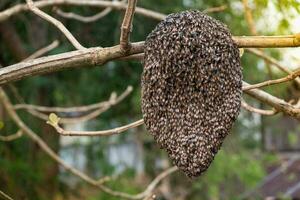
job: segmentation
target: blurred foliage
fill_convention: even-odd
[[[131,84],[135,90],[122,102],[104,113],[98,118],[86,124],[87,129],[105,129],[115,127],[141,118],[140,99],[140,76],[142,72],[142,66],[139,62],[131,61],[116,61],[92,68],[81,68],[64,71],[53,74],[29,78],[15,83],[26,103],[36,104],[69,106],[89,104],[109,99],[111,92],[116,91],[119,95]],[[180,172],[173,175],[171,179],[175,188],[180,187],[188,191],[188,199],[218,199],[233,199],[255,186],[266,174],[265,167],[277,162],[277,156],[261,151],[261,138],[262,118],[243,110],[236,125],[208,171],[198,179],[189,182]],[[36,160],[32,153],[37,150],[28,138],[24,137],[9,143],[0,143],[0,187],[9,192],[21,191],[22,195],[28,199],[46,199],[41,197],[36,185],[47,185],[43,171],[39,168],[50,158]],[[166,154],[155,145],[145,130],[139,130],[111,138],[104,137],[88,139],[88,144],[77,143],[67,147],[59,147],[73,149],[82,148],[87,161],[86,171],[93,175],[114,175],[117,167],[110,163],[107,151],[112,142],[116,145],[132,141],[132,134],[139,134],[144,154],[144,172],[148,182],[162,169],[156,166],[157,159],[166,159]],[[207,1],[201,0],[159,0],[153,1],[139,0],[137,5],[164,13],[170,13],[190,9],[202,10],[216,6],[225,5],[229,7],[223,12],[213,13],[209,15],[224,22],[230,29],[234,35],[249,35],[247,24],[244,18],[242,3],[236,0],[232,1],[226,0]],[[113,11],[101,20],[88,24],[81,23],[77,21],[64,19],[51,12],[50,8],[45,10],[63,22],[66,26],[83,45],[88,47],[99,46],[105,47],[118,44],[123,12]],[[10,19],[21,39],[26,50],[31,53],[37,49],[37,45],[42,47],[58,38],[61,43],[59,47],[53,50],[48,54],[56,54],[74,50],[65,37],[50,24],[39,19],[33,14],[27,12],[18,15]],[[286,0],[277,1],[259,0],[250,1],[255,21],[261,21],[265,11],[272,5],[277,13],[281,16],[275,33],[268,30],[259,30],[259,34],[275,34],[290,33],[290,20],[295,12],[299,14],[300,7],[298,1]],[[269,77],[266,63],[249,53],[245,53],[242,58],[244,79],[251,83],[260,82]],[[118,177],[116,181],[112,181],[106,184],[114,189],[130,193],[136,193],[142,191],[146,183],[140,184],[136,181],[136,170],[127,167]],[[158,22],[140,15],[135,15],[131,41],[143,41]],[[18,62],[0,39],[0,58],[1,64],[8,65]],[[81,6],[80,7],[64,6],[64,11],[77,13],[83,15],[94,15],[99,9]],[[32,129],[40,133],[44,123],[21,111],[21,116]],[[55,179],[61,184],[56,193],[62,193],[67,197],[72,191],[62,179],[68,179],[70,175],[61,172]],[[6,118],[0,120],[1,135],[15,132],[17,128],[10,119]],[[292,84],[288,83],[267,88],[266,91],[281,97],[287,97],[285,91]],[[119,199],[98,191],[87,199],[91,200],[102,199],[110,200]],[[2,0],[0,5],[3,9],[24,1],[16,1]],[[275,58],[280,58],[281,54],[274,50],[266,50],[265,52]],[[292,132],[287,138],[293,143],[298,140]],[[275,78],[285,75],[276,71],[272,73]],[[270,123],[275,123],[278,117],[269,117]],[[246,97],[246,100],[257,104],[253,99]],[[90,187],[85,184],[81,187]]]

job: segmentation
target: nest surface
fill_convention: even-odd
[[[142,110],[145,123],[147,129],[161,147],[166,150],[173,162],[189,177],[197,177],[208,168],[224,139],[228,134],[239,113],[242,90],[242,74],[238,47],[233,41],[230,32],[224,24],[198,11],[186,11],[180,13],[172,14],[158,24],[156,28],[150,33],[145,42],[144,70],[142,76]]]

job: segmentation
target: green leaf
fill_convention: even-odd
[[[244,53],[244,48],[239,48],[240,57],[242,57]]]
[[[58,125],[60,119],[55,113],[51,113],[49,116],[49,121],[46,122],[51,125],[56,126]]]

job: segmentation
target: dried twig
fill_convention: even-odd
[[[268,80],[260,83],[254,84],[248,86],[244,86],[243,88],[243,91],[250,90],[256,88],[260,88],[266,86],[268,86],[281,83],[293,80],[299,76],[300,74],[300,70],[298,70],[294,72],[285,77],[277,79],[272,80]]]
[[[128,4],[123,20],[121,27],[120,42],[120,47],[122,51],[127,52],[130,48],[130,34],[132,30],[132,23],[136,6],[137,0],[128,0]]]
[[[278,113],[278,111],[274,110],[275,109],[271,110],[264,110],[256,108],[255,108],[251,106],[243,100],[242,100],[241,104],[243,108],[251,112],[257,113],[263,115],[274,115]]]
[[[98,0],[80,0],[82,1],[74,0],[48,0],[46,1],[39,1],[35,2],[35,6],[39,8],[42,8],[52,6],[61,6],[65,5],[80,6],[87,6],[105,8],[109,7],[115,10],[126,10],[127,6],[128,5],[122,2]],[[8,19],[12,16],[20,13],[29,10],[28,6],[25,4],[18,4],[14,6],[1,12],[0,13],[0,22],[4,21]],[[147,9],[138,7],[136,7],[136,13],[156,20],[163,20],[166,16],[167,15],[163,14]]]
[[[60,41],[56,40],[54,41],[50,44],[47,46],[42,48],[35,52],[24,60],[22,61],[27,61],[33,59],[34,59],[43,55],[47,53],[57,47],[58,47],[59,43],[59,42]]]
[[[13,198],[12,198],[6,194],[2,191],[0,189],[0,198],[4,200],[13,200]]]
[[[145,191],[135,195],[133,195],[121,192],[111,190],[111,189],[103,185],[104,182],[111,179],[107,177],[104,177],[98,180],[93,179],[88,176],[80,171],[64,162],[47,144],[22,121],[17,114],[3,89],[0,86],[0,100],[3,104],[8,114],[11,118],[27,136],[37,143],[40,148],[45,152],[54,160],[64,167],[64,168],[88,183],[95,186],[99,188],[103,191],[111,195],[123,198],[130,199],[141,199],[147,196],[157,185],[162,179],[176,170],[172,168],[162,173],[149,184]]]
[[[23,134],[22,130],[19,130],[14,134],[6,136],[1,136],[0,134],[0,141],[7,142],[9,142],[17,139],[21,137]]]
[[[247,94],[264,103],[272,107],[279,112],[283,112],[283,113],[293,117],[299,120],[300,120],[300,109],[287,102],[272,95],[268,93],[258,89],[251,89],[253,90],[249,90],[243,91]],[[249,84],[245,82],[243,82],[243,87],[249,86]]]
[[[37,7],[34,4],[32,0],[26,0],[28,6],[31,11],[45,20],[51,23],[59,29],[67,38],[73,45],[76,49],[80,50],[81,49],[85,49],[75,38],[62,23],[51,16],[42,11]]]
[[[54,112],[73,113],[86,112],[93,111],[91,112],[83,115],[79,117],[68,117],[62,118],[60,119],[60,123],[64,124],[73,123],[77,123],[87,121],[94,118],[98,116],[102,113],[106,111],[113,106],[118,104],[119,103],[131,93],[133,89],[132,86],[128,86],[126,90],[119,96],[117,97],[115,92],[112,93],[110,98],[108,101],[100,102],[98,103],[85,106],[75,107],[66,108],[58,107],[51,107],[39,106],[27,104],[20,104],[14,105],[15,109],[25,109],[31,114],[39,118],[44,120],[48,120],[48,115],[40,112]]]
[[[85,23],[89,23],[94,22],[104,17],[112,11],[112,8],[108,7],[109,8],[106,8],[102,11],[92,16],[82,16],[75,13],[69,12],[65,12],[60,9],[55,9],[55,12],[60,16],[68,19],[72,19]]]
[[[144,123],[143,119],[141,119],[135,122],[128,124],[124,126],[119,127],[107,130],[97,131],[69,131],[65,130],[59,126],[60,119],[58,117],[58,120],[56,121],[51,120],[51,114],[50,117],[49,121],[47,121],[47,123],[54,127],[59,134],[65,136],[107,136],[119,134],[130,129],[141,125]]]

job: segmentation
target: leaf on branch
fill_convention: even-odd
[[[240,57],[242,57],[244,53],[244,48],[239,48]]]
[[[60,119],[56,114],[52,113],[49,115],[49,121],[48,119],[47,123],[53,126],[58,126],[58,124]]]
[[[4,128],[4,122],[2,121],[0,121],[0,130]]]

